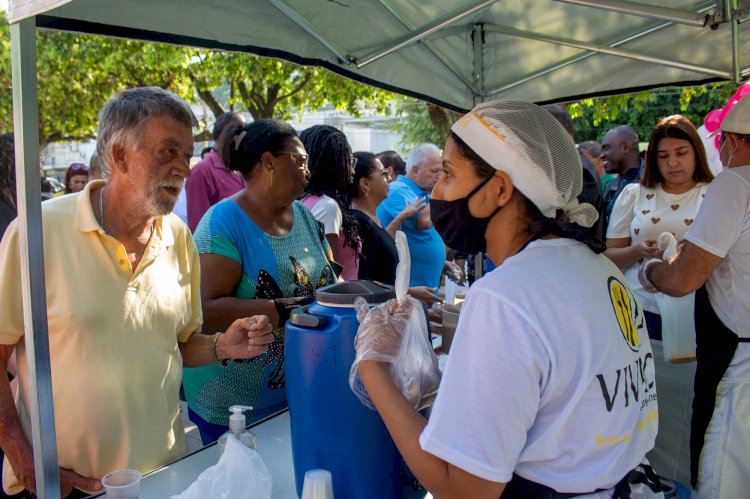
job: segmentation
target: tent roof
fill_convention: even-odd
[[[482,100],[507,99],[554,102],[676,84],[698,84],[711,81],[743,79],[750,75],[750,23],[724,23],[716,1],[678,0],[645,1],[640,3],[611,0],[434,0],[426,3],[407,0],[133,0],[114,2],[103,0],[12,0],[10,11],[11,23],[36,14],[37,26],[114,36],[241,51],[277,57],[304,64],[322,66],[359,81],[417,97],[463,111]],[[733,14],[746,20],[750,1],[744,0],[746,6]]]

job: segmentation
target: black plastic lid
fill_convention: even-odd
[[[356,298],[361,296],[366,300],[368,304],[379,304],[391,299],[395,298],[395,290],[394,286],[367,280],[354,280],[330,285],[320,288],[316,292],[316,299],[319,304],[326,305],[340,306],[353,305]]]

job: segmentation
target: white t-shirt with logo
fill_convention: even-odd
[[[750,337],[750,165],[725,169],[711,184],[695,222],[684,239],[723,259],[707,280],[706,286],[711,303],[719,319],[732,331],[740,337]]]
[[[538,240],[472,285],[461,312],[459,322],[437,398],[420,442],[423,449],[474,475],[495,482],[509,482],[513,473],[561,492],[587,492],[610,488],[641,462],[654,443],[658,422],[653,357],[642,313],[623,274],[604,255],[596,255],[584,245],[571,239]]]

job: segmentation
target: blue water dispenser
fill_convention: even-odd
[[[395,297],[394,287],[368,281],[349,281],[320,288],[316,293],[316,301],[307,307],[295,311],[286,325],[285,344],[285,376],[290,418],[294,468],[297,493],[301,496],[305,472],[311,469],[323,468],[332,472],[335,497],[358,499],[403,499],[402,482],[402,459],[383,422],[378,413],[365,407],[350,389],[348,381],[349,372],[355,358],[354,339],[359,325],[353,307],[354,300],[360,296],[373,306]]]

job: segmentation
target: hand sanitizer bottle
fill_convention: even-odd
[[[224,434],[218,439],[219,455],[223,454],[227,439],[230,435],[235,437],[243,445],[254,450],[257,448],[257,438],[253,433],[245,429],[246,425],[246,418],[243,412],[248,410],[252,410],[252,407],[239,405],[233,405],[228,409],[232,414],[229,419],[229,431]]]

